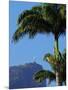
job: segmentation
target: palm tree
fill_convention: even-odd
[[[61,60],[59,58],[59,51],[58,40],[60,36],[61,35],[66,32],[66,6],[61,4],[57,5],[59,4],[43,4],[45,5],[35,6],[37,7],[32,7],[32,9],[28,10],[26,10],[19,15],[18,22],[18,27],[16,31],[13,36],[14,43],[15,42],[17,42],[20,38],[25,36],[26,34],[29,35],[29,38],[34,38],[37,33],[46,34],[52,33],[54,37],[54,52],[55,60],[57,61]],[[59,80],[59,73],[58,64],[57,62],[56,73],[56,79],[57,85],[60,85]]]
[[[60,65],[59,67],[60,71],[59,73],[60,77],[59,75],[60,83],[60,85],[63,85],[63,82],[66,86],[66,52],[62,52],[64,53],[60,54],[60,61],[61,62],[56,62],[55,57],[54,55],[49,54],[49,53],[45,55],[43,60],[46,60],[50,65],[52,69],[52,71],[46,70],[42,70],[38,72],[36,72],[33,78],[35,78],[33,79],[40,83],[44,80],[47,79],[48,79],[49,83],[48,81],[48,85],[52,82],[50,81],[54,81],[52,80],[56,81],[56,69],[57,63],[61,64]]]

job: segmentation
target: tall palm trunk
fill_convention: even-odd
[[[54,47],[54,53],[56,61],[56,85],[59,86],[61,85],[60,78],[60,70],[59,57],[59,49],[58,42],[58,38],[59,37],[55,36]]]

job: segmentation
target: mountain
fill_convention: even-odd
[[[45,79],[42,83],[38,83],[34,80],[33,79],[33,75],[38,71],[43,69],[42,66],[34,62],[33,63],[29,63],[24,65],[14,66],[10,66],[9,71],[9,88],[12,89],[22,88],[26,88],[39,87],[45,87],[46,86],[46,82]]]

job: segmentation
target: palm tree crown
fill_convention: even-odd
[[[29,38],[33,38],[37,33],[48,33],[52,32],[55,37],[57,38],[62,34],[65,32],[66,28],[66,16],[65,5],[49,4],[46,5],[46,4],[38,6],[32,8],[31,10],[27,10],[23,12],[19,15],[18,22],[18,28],[13,36],[13,40],[16,41],[17,41],[21,38],[19,37],[22,37],[27,34],[29,35]]]

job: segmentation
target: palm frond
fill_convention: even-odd
[[[32,29],[32,27],[35,28],[38,33],[45,33],[46,32],[49,33],[51,28],[51,24],[49,23],[47,22],[49,21],[45,21],[41,16],[42,15],[31,15],[27,17],[23,20],[23,26],[24,28],[29,25],[30,26],[32,26],[28,29]],[[49,26],[49,27],[48,28],[48,26]],[[45,31],[45,30],[46,30],[47,31]]]
[[[62,5],[64,4],[60,5],[59,9],[59,13],[61,16],[61,18],[66,18],[66,5]]]
[[[53,72],[46,70],[42,70],[38,72],[34,75],[33,79],[34,77],[34,80],[38,81],[36,82],[41,82],[46,79],[49,79],[50,83],[52,80],[55,80],[55,74]]]
[[[20,26],[21,30],[19,29],[16,31],[13,37],[16,37],[16,41],[17,40],[21,37],[23,37],[25,33],[26,35],[28,31],[29,37],[29,38],[33,38],[37,33],[45,33],[43,34],[48,33],[50,33],[50,29],[52,28],[51,24],[47,21],[44,20],[42,16],[43,15],[37,14],[31,14],[26,16],[22,19],[24,20],[22,21]],[[14,39],[15,41],[15,38],[13,38]],[[20,22],[20,21],[19,20],[19,22]]]
[[[43,56],[45,57],[42,59],[47,61],[47,62],[55,65],[56,63],[56,61],[54,55],[52,55],[49,53]]]
[[[55,9],[55,7],[54,6],[49,4],[49,5],[46,6],[45,11],[46,11],[45,15],[46,19],[48,19],[53,25],[55,21],[57,16]]]
[[[36,11],[40,13],[42,12],[42,8],[41,5],[37,6],[32,7],[32,9],[30,10]]]
[[[18,19],[17,23],[18,21],[18,24],[20,24],[26,16],[35,15],[40,15],[41,16],[39,12],[32,10],[27,10],[23,11],[19,16]]]
[[[14,34],[13,37],[13,41],[16,42],[20,39],[20,37],[26,36],[25,35],[29,32],[27,30],[23,29],[24,28],[20,26],[19,28],[18,26],[18,28]]]

